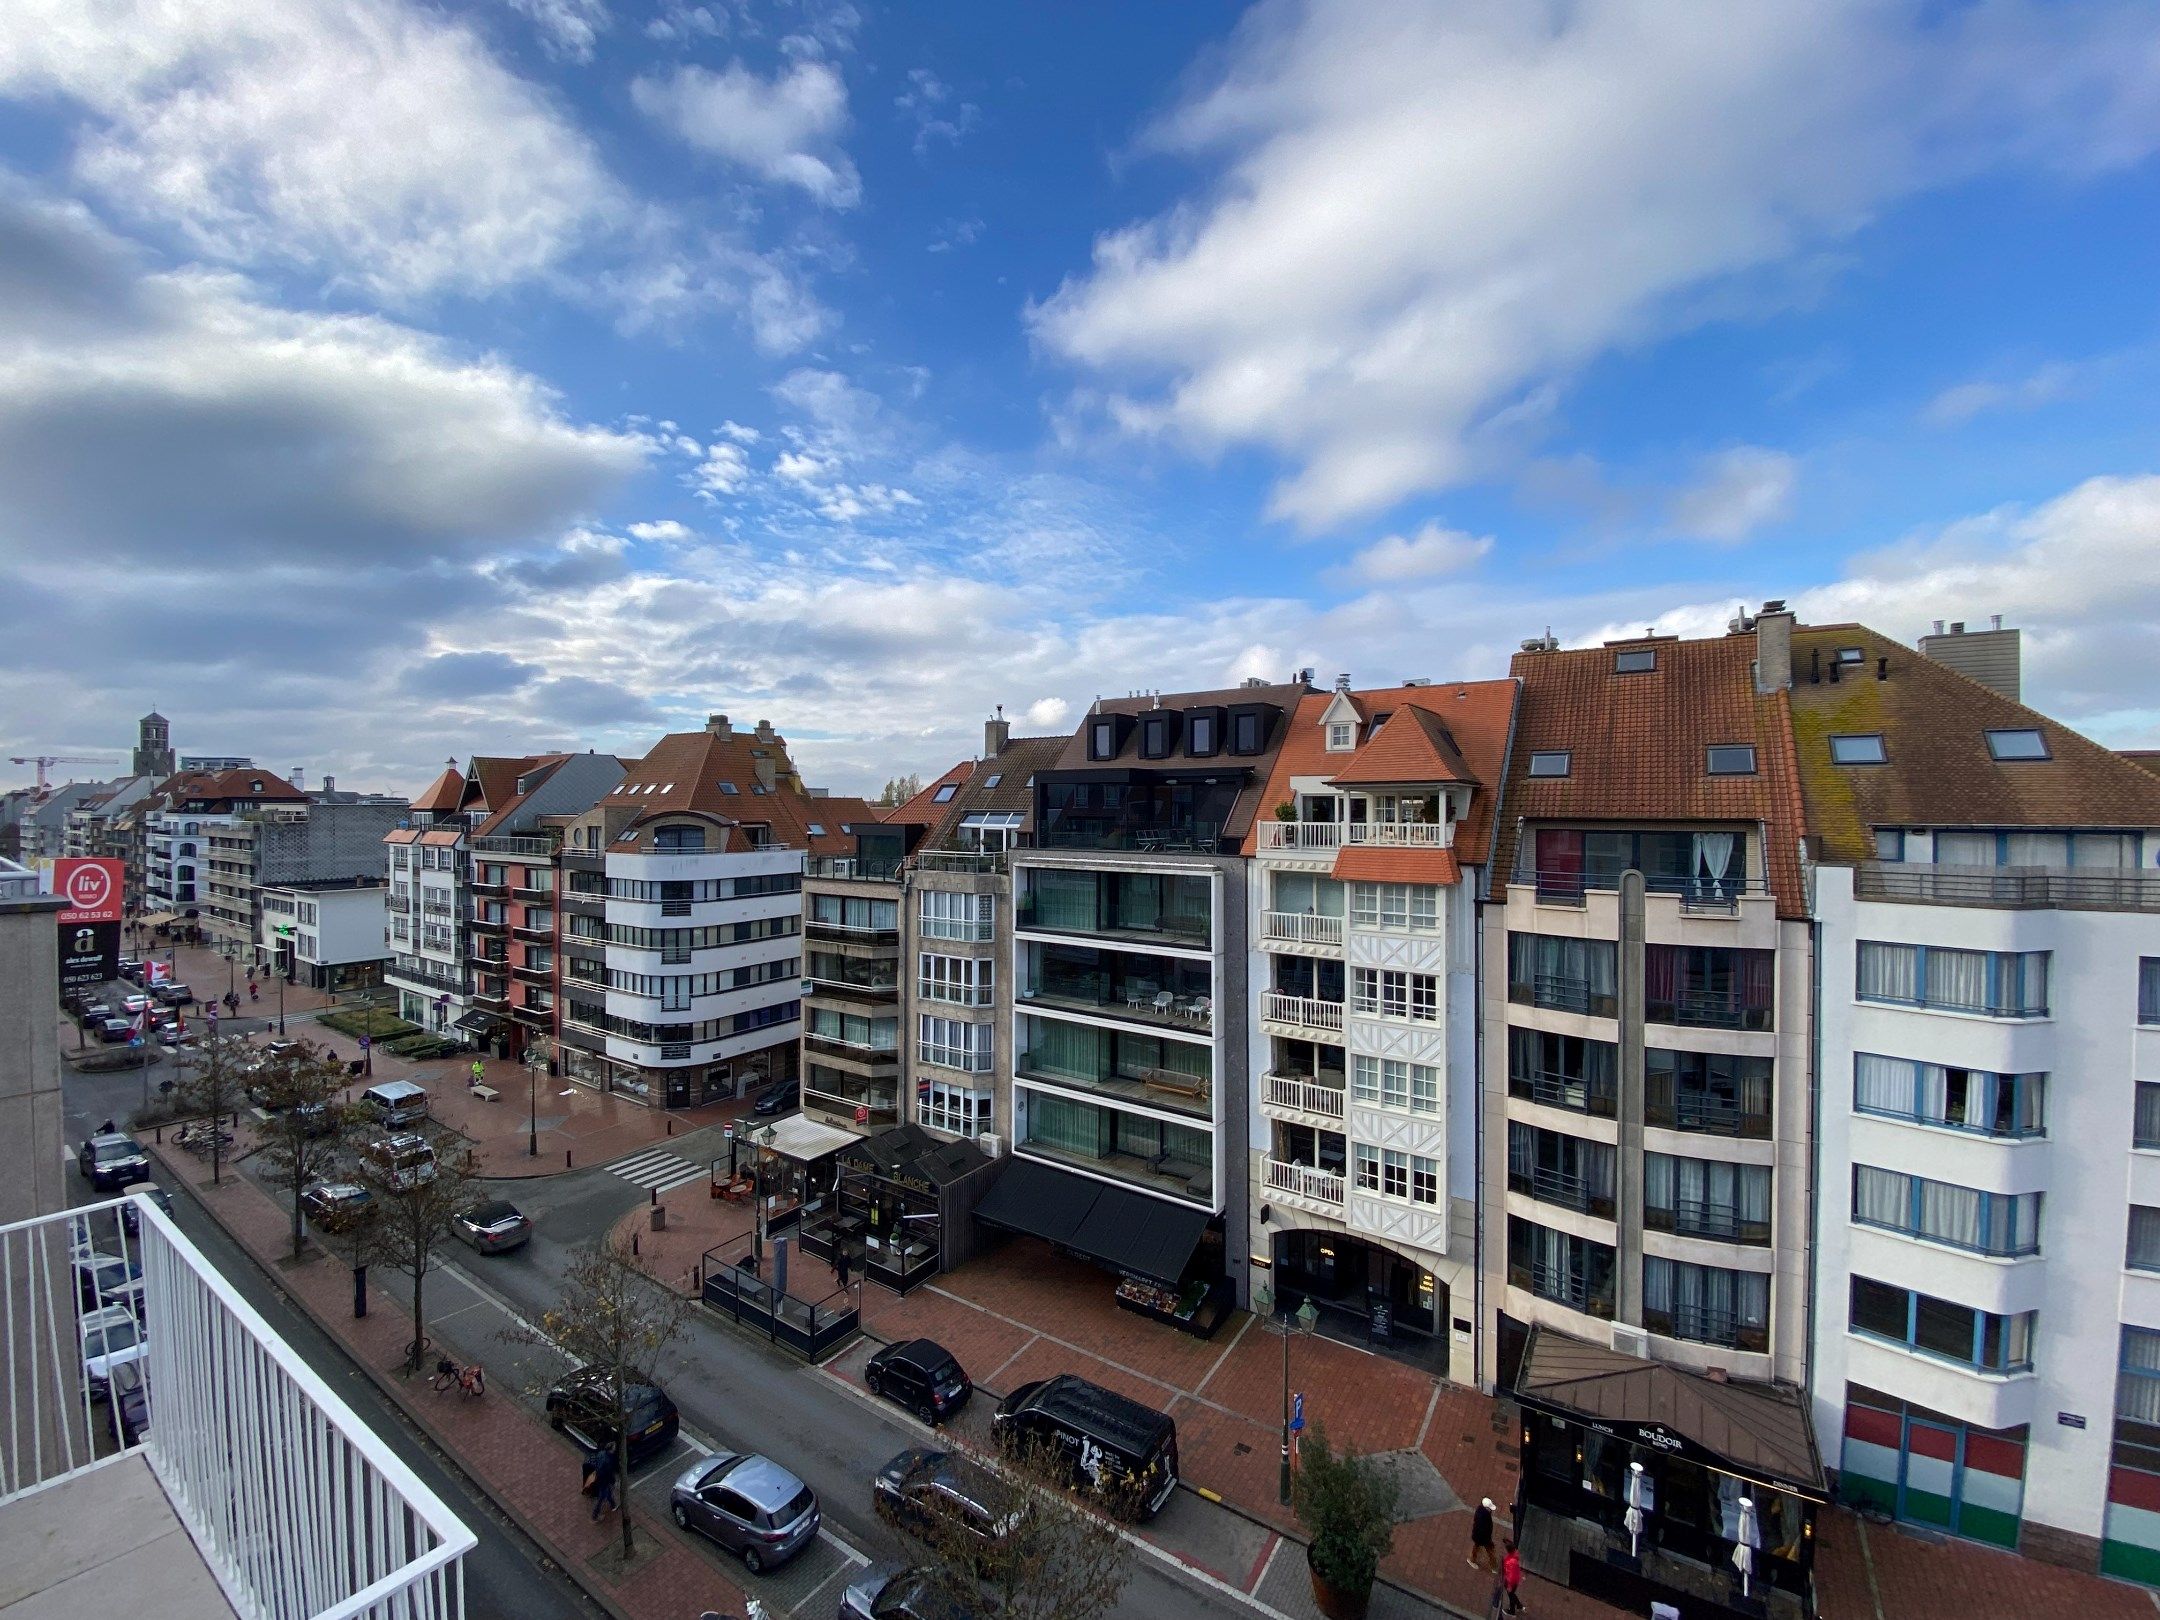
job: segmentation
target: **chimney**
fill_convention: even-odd
[[[335,788],[335,782],[334,775],[326,774],[322,779],[321,793],[326,796],[332,794]]]
[[[777,768],[774,761],[768,757],[754,757],[751,762],[756,779],[767,792],[771,792],[775,787],[777,778]]]
[[[757,723],[755,729],[756,740],[762,743],[772,743],[775,739],[775,734],[769,720],[761,718]]]
[[[1336,675],[1335,691],[1346,693],[1351,689],[1351,675],[1347,672],[1343,672]]]
[[[728,716],[724,714],[709,714],[705,729],[710,734],[722,739],[732,738],[733,734]]]
[[[1010,721],[1003,715],[1002,705],[998,705],[994,717],[985,722],[984,739],[984,753],[986,758],[994,758],[1004,751],[1010,739]]]
[[[1791,640],[1795,617],[1782,600],[1766,601],[1756,621],[1755,687],[1760,695],[1789,689],[1792,681]]]
[[[1921,638],[1918,651],[1926,658],[1956,670],[2012,701],[2022,701],[2021,656],[2021,632],[2015,627],[2003,628],[1996,615],[1991,629],[1967,632],[1963,622],[1951,622],[1948,634],[1934,634]]]
[[[295,767],[291,770],[290,777],[293,786],[297,789],[304,789],[304,770],[300,767]]]

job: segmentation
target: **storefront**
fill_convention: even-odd
[[[763,1204],[766,1233],[773,1233],[828,1212],[840,1175],[839,1153],[859,1141],[851,1132],[828,1126],[798,1112],[752,1128],[748,1142],[756,1157],[753,1167]]]
[[[1274,1285],[1290,1310],[1307,1298],[1322,1310],[1321,1330],[1444,1376],[1448,1368],[1449,1291],[1422,1265],[1380,1244],[1333,1230],[1285,1230],[1275,1233],[1272,1245]]]
[[[1640,1612],[1646,1600],[1673,1602],[1689,1614],[1810,1615],[1815,1514],[1827,1487],[1805,1403],[1796,1391],[1777,1386],[1723,1382],[1539,1329],[1531,1330],[1512,1393],[1522,1409],[1523,1546],[1536,1573]]]
[[[942,1142],[913,1124],[902,1124],[841,1148],[833,1199],[826,1208],[803,1220],[803,1250],[831,1261],[845,1251],[859,1274],[903,1292],[967,1259],[975,1247],[974,1208],[996,1177],[996,1164],[970,1141]]]
[[[1036,1237],[1118,1275],[1117,1305],[1201,1338],[1210,1337],[1232,1309],[1233,1292],[1224,1275],[1222,1222],[1204,1210],[1056,1168],[1032,1159],[1013,1158],[975,1208],[976,1221],[993,1229]]]

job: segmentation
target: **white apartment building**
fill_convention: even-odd
[[[1874,1503],[1910,1523],[2160,1585],[2160,779],[1996,691],[1859,626],[1805,627],[1794,636],[1794,721],[1808,806],[1821,977],[1818,1256],[1813,1398],[1818,1431],[1846,1499]]]
[[[1477,1265],[1476,910],[1515,709],[1515,682],[1449,683],[1354,691],[1342,676],[1334,691],[1303,697],[1275,766],[1251,840],[1259,872],[1252,894],[1250,974],[1258,1016],[1250,1161],[1253,1253],[1285,1302],[1312,1299],[1332,1327],[1442,1374],[1473,1377]]]
[[[260,955],[270,963],[270,971],[293,982],[324,990],[342,991],[379,983],[385,959],[387,889],[380,879],[370,879],[314,885],[264,886],[261,898],[262,928]]]

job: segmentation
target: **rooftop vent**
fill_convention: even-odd
[[[1543,636],[1526,639],[1519,645],[1522,651],[1528,653],[1547,653],[1559,651],[1559,642],[1548,627]]]

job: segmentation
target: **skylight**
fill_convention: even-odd
[[[1656,666],[1656,650],[1652,648],[1619,649],[1615,654],[1614,669],[1616,673],[1652,672]]]
[[[1571,752],[1565,750],[1532,752],[1529,761],[1529,775],[1534,778],[1564,778],[1571,774]]]
[[[994,773],[985,780],[984,785],[985,790],[998,788],[1002,780],[1002,773]]]
[[[2051,757],[2044,735],[2039,730],[2030,728],[1994,729],[1985,732],[1992,758],[2001,761],[2045,760]]]
[[[1733,745],[1711,745],[1706,750],[1706,771],[1712,775],[1733,775],[1754,774],[1756,770],[1756,751],[1752,744]]]
[[[1851,735],[1833,735],[1829,740],[1832,761],[1839,764],[1869,764],[1886,762],[1885,740],[1881,734],[1855,734]]]
[[[824,836],[826,831],[822,823],[813,822],[808,824],[808,833],[813,836]]]
[[[726,796],[739,796],[739,789],[733,781],[723,780],[717,783],[718,792]]]
[[[1866,654],[1864,649],[1859,647],[1841,647],[1836,650],[1835,659],[1839,665],[1857,664],[1865,661]]]
[[[933,795],[933,802],[940,804],[949,802],[954,796],[957,790],[957,784],[949,783],[937,787]]]

